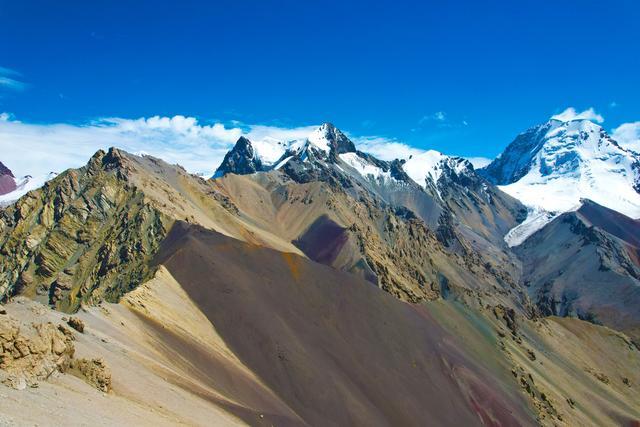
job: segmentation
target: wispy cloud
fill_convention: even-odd
[[[28,85],[21,81],[17,80],[17,78],[22,77],[20,73],[14,70],[4,67],[0,67],[0,88],[2,88],[19,91],[26,89]]]
[[[0,66],[0,75],[11,76],[11,75],[15,76],[19,76],[21,75],[18,71],[8,68]]]
[[[450,115],[444,111],[437,111],[433,113],[425,115],[419,120],[416,127],[410,130],[414,132],[431,129],[438,129],[442,130],[451,129],[457,129],[468,126],[469,124],[466,120],[462,120],[450,117]]]
[[[616,140],[620,145],[626,148],[640,153],[640,121],[625,123],[612,130],[612,138]]]
[[[319,125],[304,126],[288,128],[284,127],[260,125],[245,125],[245,136],[253,141],[258,141],[268,139],[274,139],[280,141],[289,141],[308,137]]]
[[[406,159],[410,156],[422,153],[426,150],[419,149],[393,139],[375,136],[353,137],[350,135],[359,150],[369,153],[383,160]]]
[[[443,111],[438,111],[434,113],[427,115],[424,116],[420,119],[418,124],[421,125],[425,124],[429,122],[438,122],[442,123],[447,121],[447,114]]]
[[[492,159],[487,158],[483,157],[466,157],[466,158],[474,167],[476,169],[482,168],[482,167],[486,166],[491,163]]]
[[[562,112],[551,117],[553,119],[561,121],[566,122],[574,120],[588,120],[599,123],[603,123],[604,119],[602,115],[598,114],[592,107],[579,113],[574,107],[569,107]]]

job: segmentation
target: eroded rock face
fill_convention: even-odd
[[[166,232],[165,218],[145,200],[144,194],[129,182],[127,160],[118,150],[112,149],[107,153],[100,151],[93,156],[88,165],[80,169],[67,171],[38,190],[30,193],[0,214],[0,257],[4,258],[0,266],[0,298],[5,298],[23,291],[36,296],[36,300],[51,304],[64,311],[74,312],[82,302],[116,301],[121,295],[151,277],[148,263]]]
[[[68,325],[77,331],[81,333],[84,333],[84,327],[85,329],[84,323],[82,320],[76,317],[72,317],[67,321]]]
[[[50,323],[36,323],[26,326],[7,314],[0,317],[0,344],[2,353],[0,355],[0,378],[4,384],[17,389],[23,389],[28,386],[36,387],[38,382],[47,379],[57,372],[66,372],[69,367],[75,351],[73,343],[73,333],[63,326]]]
[[[48,322],[41,323],[22,321],[10,315],[2,308],[0,312],[0,382],[15,389],[20,390],[30,387],[38,387],[38,383],[61,373],[70,373],[80,378],[104,393],[111,391],[111,372],[105,361],[101,358],[86,359],[86,358],[75,359],[75,333],[65,325]],[[81,320],[73,317],[73,324],[78,325]]]
[[[111,372],[106,363],[102,358],[88,359],[83,358],[72,360],[70,365],[72,372],[77,374],[91,385],[95,387],[99,390],[106,393],[111,391],[112,385]]]
[[[216,172],[216,176],[221,176],[227,173],[244,174],[254,173],[262,170],[263,167],[260,158],[256,154],[251,142],[246,137],[240,137],[231,151],[226,154],[221,165],[218,168]]]

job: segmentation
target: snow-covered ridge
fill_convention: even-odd
[[[357,171],[361,176],[368,178],[387,180],[393,179],[390,170],[386,170],[370,162],[366,159],[355,152],[351,152],[347,153],[339,154],[340,159]]]
[[[58,174],[54,172],[50,172],[50,173],[33,177],[29,175],[16,179],[17,188],[11,192],[0,196],[0,207],[9,205],[19,199],[30,191],[35,190],[43,186],[48,181],[56,177]]]
[[[241,137],[219,166],[214,177],[219,177],[229,172],[240,173],[250,173],[280,168],[285,164],[286,160],[296,156],[303,161],[307,161],[310,156],[326,158],[333,149],[338,153],[342,152],[355,151],[355,146],[344,134],[328,122],[315,129],[307,138],[284,141],[269,137],[258,140],[251,140]]]
[[[411,156],[403,165],[404,170],[410,178],[424,188],[432,186],[438,191],[438,181],[447,170],[459,175],[473,172],[473,167],[469,161],[460,157],[448,156],[432,149],[420,154]]]
[[[258,141],[250,141],[242,137],[225,158],[213,178],[218,177],[230,172],[244,174],[280,169],[293,158],[311,166],[317,161],[321,163],[333,163],[341,170],[346,167],[353,170],[366,179],[385,182],[404,180],[396,174],[400,167],[408,177],[424,188],[439,192],[438,183],[444,174],[460,176],[474,174],[472,164],[464,158],[448,156],[433,150],[423,152],[399,161],[398,165],[392,167],[392,162],[382,161],[370,155],[358,151],[351,140],[331,124],[326,123],[315,129],[307,138],[284,142],[269,138]],[[396,172],[391,170],[395,167]]]
[[[539,230],[559,216],[558,214],[535,208],[530,208],[526,219],[521,223],[510,230],[503,238],[509,247],[517,246],[521,244],[530,236],[534,233]],[[577,205],[575,210],[579,208]]]
[[[326,123],[323,124],[310,135],[307,140],[310,144],[316,148],[328,153],[331,148],[331,144],[329,140],[330,125]]]
[[[518,136],[510,146],[490,165],[480,172],[499,185],[501,190],[518,199],[530,209],[530,214],[526,221],[504,238],[512,245],[518,244],[559,214],[577,209],[581,204],[581,199],[588,199],[634,218],[640,218],[640,155],[622,147],[607,134],[602,127],[588,120],[581,119],[565,121],[553,119],[546,123],[531,129]]]

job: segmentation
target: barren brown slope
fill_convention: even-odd
[[[630,336],[640,346],[640,276],[639,249],[634,244],[638,227],[637,222],[589,201],[584,207],[577,211],[563,214],[527,239],[517,250],[523,262],[523,278],[533,299],[544,315],[552,315],[577,317],[609,326]]]
[[[441,329],[423,307],[403,303],[365,281],[298,256],[247,244],[198,227],[178,222],[173,228],[162,246],[158,261],[167,268],[212,323],[222,338],[238,357],[305,422],[311,425],[507,425],[532,424],[532,419],[523,398],[508,392],[509,385],[500,382],[478,364],[463,354],[455,337]]]
[[[443,246],[436,231],[406,208],[396,208],[375,197],[356,183],[350,189],[324,182],[297,183],[278,171],[249,175],[229,174],[212,182],[212,186],[236,206],[240,215],[260,228],[269,230],[284,241],[292,241],[307,257],[341,270],[352,272],[370,281],[400,299],[413,302],[436,299],[447,292],[474,304],[482,299],[484,305],[507,305],[526,313],[529,308],[526,293],[509,273],[510,266],[498,259],[484,256],[463,240],[461,253],[454,253]]]

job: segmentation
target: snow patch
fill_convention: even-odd
[[[307,138],[310,144],[319,149],[327,153],[330,151],[331,146],[327,136],[328,128],[327,124],[324,124],[317,129]]]
[[[414,155],[404,163],[403,168],[409,177],[424,188],[428,187],[427,186],[426,180],[429,179],[435,184],[441,176],[442,170],[441,162],[449,157],[434,150],[429,150],[421,154]]]
[[[43,186],[48,181],[56,177],[58,174],[54,172],[47,173],[49,174],[35,176],[37,177],[26,176],[16,180],[17,186],[16,190],[0,196],[0,206],[6,206],[11,204],[16,201],[29,192],[37,189]]]
[[[535,208],[529,209],[527,217],[524,221],[509,231],[503,238],[509,247],[514,247],[520,245],[529,237],[559,216],[558,214]]]
[[[368,162],[365,158],[361,157],[356,153],[344,153],[339,155],[340,159],[356,170],[359,173],[363,176],[368,177],[372,177],[375,179],[391,179],[391,175],[388,171],[386,172],[382,169],[375,165]]]

